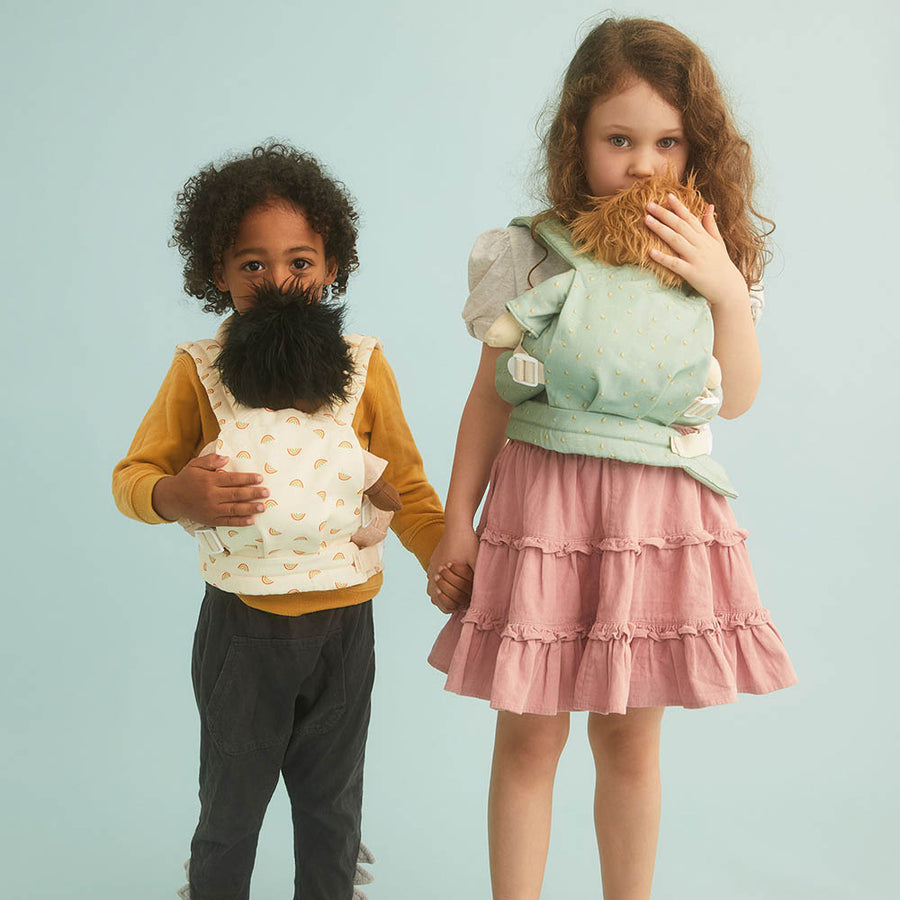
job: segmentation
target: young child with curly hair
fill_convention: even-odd
[[[430,662],[448,675],[446,689],[487,700],[498,710],[488,807],[490,861],[494,900],[534,900],[539,897],[549,843],[552,794],[557,764],[569,733],[571,711],[588,710],[587,732],[595,764],[594,816],[605,900],[649,899],[660,815],[659,740],[665,706],[703,707],[735,701],[739,692],[764,693],[791,685],[796,675],[758,593],[744,541],[726,498],[735,494],[724,472],[709,455],[708,418],[740,416],[751,406],[760,381],[760,359],[754,326],[762,302],[756,288],[766,260],[765,230],[752,204],[753,176],[748,145],[737,132],[708,59],[686,36],[662,22],[640,19],[608,19],[588,33],[568,66],[555,116],[545,138],[547,209],[533,220],[520,219],[478,237],[469,262],[470,296],[463,314],[472,335],[484,343],[480,365],[462,417],[446,507],[447,530],[432,558],[429,591],[438,607],[454,613],[435,643]],[[605,262],[605,208],[612,197],[635,201],[635,188],[668,175],[701,193],[704,204],[693,209],[670,190],[655,200],[643,194],[636,225],[662,240],[646,251],[653,268]],[[451,561],[475,567],[474,583],[467,608],[445,594],[436,578]],[[514,358],[490,337],[513,323]],[[490,487],[477,533],[472,520],[490,478]],[[651,268],[678,276],[659,280]]]
[[[326,295],[341,297],[357,264],[357,217],[350,195],[309,155],[282,144],[268,144],[218,166],[210,165],[188,181],[179,196],[174,241],[185,260],[184,287],[212,313],[232,312],[214,339],[181,344],[157,395],[113,477],[114,498],[123,513],[148,524],[180,520],[198,534],[200,570],[207,584],[194,640],[192,678],[201,721],[199,822],[191,844],[189,879],[191,900],[247,898],[263,813],[281,775],[290,796],[295,838],[295,897],[326,899],[351,898],[359,853],[364,754],[374,673],[372,601],[382,584],[381,531],[372,536],[371,484],[381,476],[394,487],[372,502],[394,512],[391,527],[424,567],[443,532],[443,513],[403,415],[395,378],[375,338],[342,334],[342,307]]]

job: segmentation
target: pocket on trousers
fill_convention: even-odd
[[[324,734],[332,729],[341,718],[345,710],[347,702],[345,679],[344,651],[341,632],[329,634],[319,650],[318,664],[298,699],[297,716],[293,731],[299,736],[310,736]]]
[[[211,736],[222,753],[233,755],[262,751],[286,744],[293,726],[293,702],[286,681],[294,653],[291,642],[233,636],[207,706],[207,723]]]

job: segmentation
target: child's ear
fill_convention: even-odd
[[[328,257],[327,264],[328,267],[324,281],[324,285],[329,286],[335,281],[338,271],[338,263],[335,257]]]
[[[221,292],[226,293],[228,292],[228,288],[224,278],[224,266],[220,263],[216,263],[213,268],[212,273],[212,278],[216,286]]]

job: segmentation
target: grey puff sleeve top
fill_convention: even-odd
[[[550,277],[568,271],[570,267],[552,250],[545,256],[545,248],[533,240],[527,228],[517,226],[487,230],[476,238],[468,263],[468,280],[469,294],[462,313],[467,329],[472,336],[481,342],[492,323],[506,312],[506,303]],[[750,290],[751,313],[755,324],[759,322],[764,304],[764,296],[761,287]]]

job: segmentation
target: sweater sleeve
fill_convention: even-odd
[[[161,478],[177,474],[198,451],[218,434],[218,425],[191,359],[187,353],[177,353],[155,399],[141,422],[126,457],[117,464],[113,472],[112,489],[116,505],[127,516],[151,524],[168,521],[158,515],[152,505],[152,489]]]
[[[427,480],[422,460],[402,410],[399,390],[393,371],[381,351],[374,349],[369,364],[366,386],[354,424],[363,446],[389,463],[383,477],[398,489],[403,506],[393,517],[391,527],[405,548],[414,554],[424,569],[443,532],[443,510],[436,492]]]

